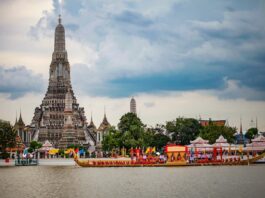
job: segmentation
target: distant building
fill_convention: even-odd
[[[19,119],[18,121],[16,117],[16,119],[14,127],[17,133],[17,139],[21,141],[25,146],[29,146],[29,145],[31,141],[31,133],[26,126],[22,118],[21,113],[20,111],[20,113]]]
[[[132,98],[130,102],[130,112],[136,114],[137,114],[136,111],[136,102],[134,98]]]
[[[101,151],[102,149],[102,142],[104,138],[104,137],[107,133],[108,131],[111,126],[107,119],[106,114],[107,113],[104,113],[104,117],[103,120],[100,125],[97,131],[97,135],[96,148],[97,151]]]
[[[226,120],[214,120],[208,119],[210,120],[199,120],[199,122],[201,125],[202,126],[207,126],[211,124],[213,125],[220,126],[225,126],[226,122]]]

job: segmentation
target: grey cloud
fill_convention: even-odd
[[[5,68],[1,66],[0,67],[0,80],[1,78],[0,85],[0,93],[10,94],[9,95],[10,99],[15,99],[20,97],[28,93],[38,93],[44,90],[44,81],[42,75],[33,73],[30,69],[29,71],[25,66],[20,66],[9,68]]]
[[[225,83],[225,85],[224,89],[220,90],[217,90],[213,91],[213,94],[218,96],[219,98],[224,99],[241,99],[243,98],[250,101],[260,101],[265,100],[265,92],[251,89],[251,88],[244,86],[242,86],[242,85],[239,81],[233,80],[224,79]]]
[[[130,11],[128,10],[126,10],[121,13],[121,14],[114,17],[115,20],[120,21],[122,22],[131,24],[141,26],[148,26],[152,24],[154,22],[151,20],[139,13]]]

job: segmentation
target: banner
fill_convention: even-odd
[[[48,152],[50,155],[54,155],[58,153],[59,151],[59,149],[50,149],[52,150],[48,150],[50,151]]]

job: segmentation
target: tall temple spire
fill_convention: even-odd
[[[16,113],[16,117],[15,124],[17,124],[17,110]]]
[[[91,110],[91,118],[90,125],[94,125],[93,120],[93,112]]]
[[[70,66],[67,56],[67,52],[65,46],[65,31],[60,14],[57,20],[58,23],[55,29],[54,47],[52,55],[52,59],[50,64],[48,89],[40,106],[35,109],[34,116],[31,125],[37,133],[34,133],[33,139],[37,141],[44,142],[48,140],[53,143],[53,146],[57,148],[64,148],[71,144],[83,143],[88,141],[88,137],[83,129],[86,127],[86,120],[84,108],[80,107],[74,94],[71,83]]]
[[[57,82],[58,80],[58,78],[62,78],[68,81],[69,84],[70,82],[70,65],[68,61],[67,52],[65,46],[65,31],[64,27],[61,22],[62,22],[61,15],[59,15],[58,22],[58,24],[55,29],[54,48],[54,50],[52,56],[52,61],[50,67],[50,80]],[[64,92],[67,92],[67,89],[65,89]]]
[[[240,116],[240,134],[243,134],[242,127],[242,118]]]
[[[91,123],[93,123],[93,112],[91,110]]]
[[[104,117],[102,123],[103,123],[107,125],[109,124],[108,119],[107,121],[106,111],[106,107],[104,105]]]
[[[54,52],[65,52],[65,31],[64,27],[61,23],[62,19],[61,20],[61,15],[59,15],[58,22],[58,24],[55,30],[55,39],[54,48]]]
[[[20,114],[17,124],[20,126],[24,126],[25,125],[23,120],[22,117],[21,112],[21,108],[20,110]]]
[[[106,119],[106,106],[104,106],[104,119]]]

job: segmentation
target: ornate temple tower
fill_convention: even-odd
[[[101,151],[102,149],[102,142],[104,137],[107,133],[111,126],[107,119],[106,112],[104,112],[104,116],[103,120],[100,125],[97,131],[96,148],[97,151]]]
[[[130,102],[130,112],[136,114],[136,102],[134,98],[132,98]]]
[[[15,122],[14,129],[15,129],[17,133],[17,138],[18,136],[21,142],[22,143],[27,146],[29,146],[31,139],[31,133],[28,129],[24,123],[23,119],[22,118],[21,112],[20,110],[20,115],[18,120],[17,121],[17,117]]]
[[[71,85],[70,70],[70,65],[68,61],[67,52],[65,48],[65,29],[61,22],[61,17],[59,16],[58,24],[55,30],[54,49],[49,71],[49,83],[47,91],[40,107],[35,108],[35,113],[31,125],[31,129],[33,132],[33,140],[43,142],[48,139],[52,143],[54,147],[59,147],[59,141],[61,146],[66,144],[65,142],[67,138],[67,143],[75,144],[76,143],[84,145],[88,141],[86,137],[90,137],[85,133],[89,133],[86,128],[86,119],[84,111],[84,108],[79,107]],[[71,128],[71,132],[67,129]],[[69,115],[72,119],[69,120]],[[71,127],[69,126],[71,121]]]

